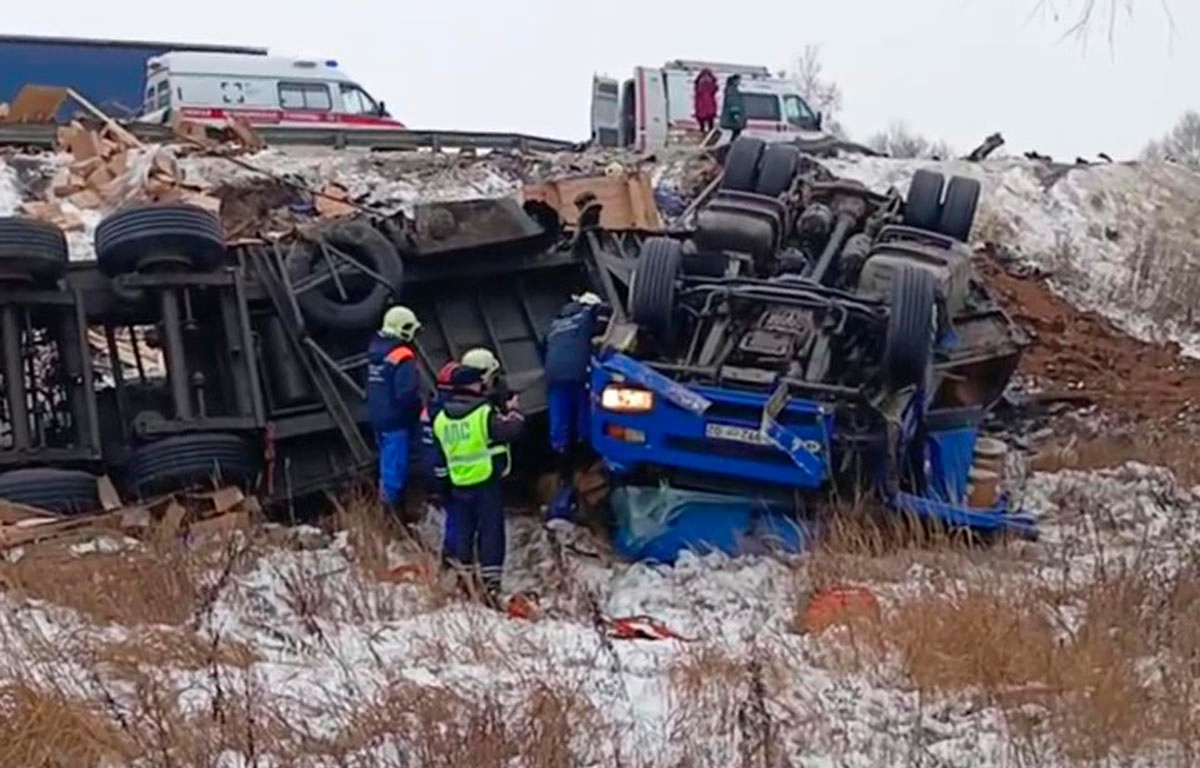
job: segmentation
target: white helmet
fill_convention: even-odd
[[[407,307],[399,305],[389,308],[384,316],[380,331],[382,335],[407,341],[411,341],[420,329],[421,325],[415,313]]]
[[[601,298],[593,292],[589,291],[581,294],[572,296],[573,301],[585,306],[592,306],[601,304],[602,302]]]
[[[499,372],[501,366],[499,361],[491,350],[481,347],[476,347],[465,352],[461,359],[461,365],[479,370],[482,374],[484,381],[490,385]]]

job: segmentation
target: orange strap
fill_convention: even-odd
[[[413,359],[414,354],[411,348],[405,345],[401,345],[393,349],[385,358],[386,362],[393,364],[398,364],[405,361]]]

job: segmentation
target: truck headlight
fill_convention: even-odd
[[[654,394],[647,390],[623,386],[609,385],[601,393],[601,407],[609,411],[625,413],[641,413],[650,411],[654,404]]]

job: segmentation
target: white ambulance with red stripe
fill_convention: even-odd
[[[191,52],[170,52],[148,59],[142,114],[139,120],[164,124],[176,116],[196,123],[223,126],[229,117],[238,117],[255,126],[314,127],[364,130],[404,128],[403,124],[391,117],[382,102],[376,101],[364,89],[338,68],[336,61],[299,59],[258,55]]]
[[[697,75],[707,67],[718,79],[718,122],[728,77],[738,74],[747,121],[743,135],[756,136],[768,141],[819,140],[829,136],[822,129],[822,115],[812,109],[803,97],[798,83],[773,74],[767,67],[687,60],[673,60],[659,68],[636,67],[633,77],[622,82],[602,75],[593,77],[592,112],[592,139],[601,146],[632,146],[644,151],[659,149],[669,144],[698,140],[699,127],[694,117],[694,88]]]

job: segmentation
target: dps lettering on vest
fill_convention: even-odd
[[[492,408],[491,404],[483,404],[462,417],[452,418],[444,410],[434,418],[433,429],[434,435],[446,459],[447,472],[452,485],[456,487],[468,487],[478,485],[492,479],[494,471],[493,457],[504,456],[506,460],[502,477],[507,475],[511,465],[508,446],[504,445],[492,445],[489,436],[489,425]]]

